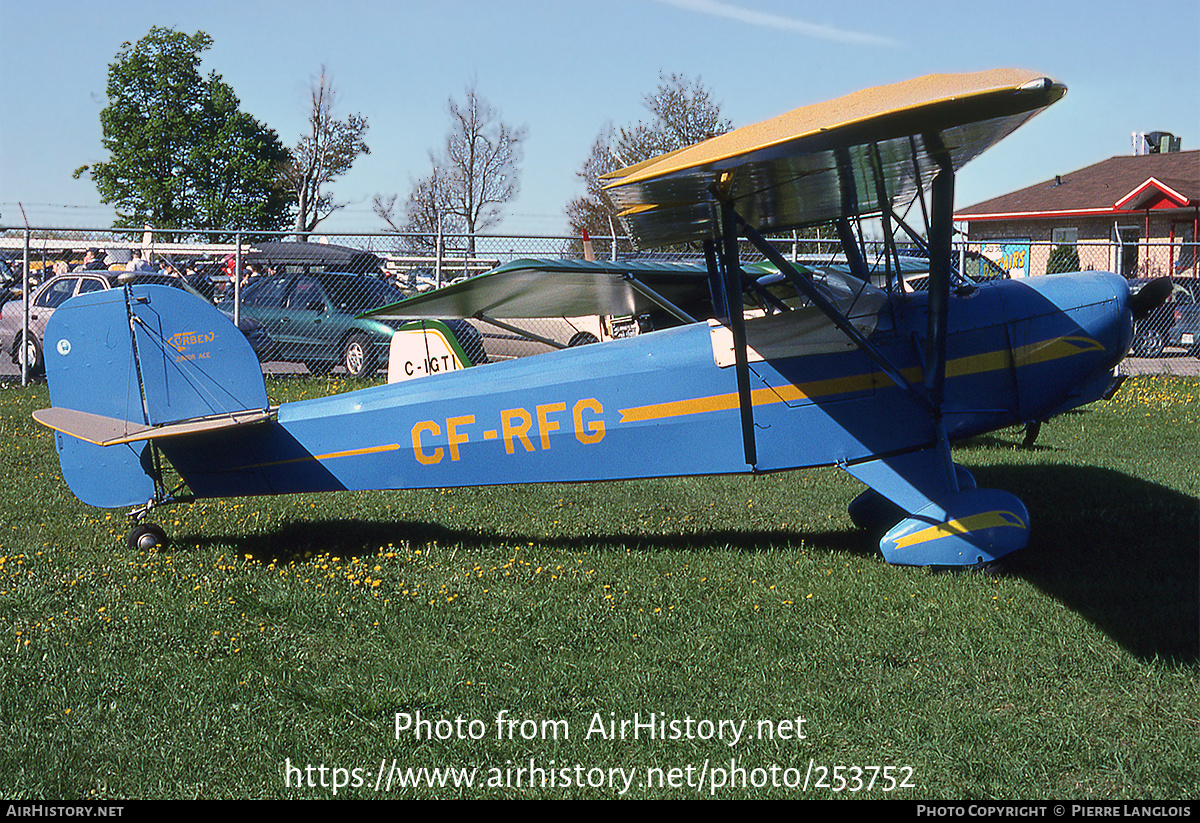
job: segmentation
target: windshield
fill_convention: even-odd
[[[902,253],[898,256],[886,255],[877,255],[865,261],[870,277],[870,283],[877,288],[886,289],[889,277],[894,283],[898,273],[903,282],[902,290],[907,292],[928,290],[929,257]],[[1008,273],[986,258],[972,252],[966,254],[962,260],[957,252],[951,255],[951,283],[957,288],[968,288],[977,284],[975,278],[986,279],[1006,278]],[[858,278],[853,275],[844,255],[831,255],[824,259],[806,258],[797,267],[799,271],[822,272],[829,274],[836,272],[848,277],[851,284],[859,282]],[[777,271],[773,265],[759,265],[764,271]]]

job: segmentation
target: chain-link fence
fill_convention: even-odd
[[[387,367],[390,340],[404,321],[357,319],[362,312],[526,258],[666,259],[701,264],[703,254],[684,248],[640,255],[624,237],[593,237],[587,250],[577,237],[360,234],[321,237],[298,243],[288,234],[235,235],[229,243],[230,234],[101,230],[20,229],[0,232],[0,374],[39,373],[44,362],[41,335],[54,308],[75,294],[115,287],[122,271],[142,281],[166,283],[197,292],[238,323],[269,373],[339,373],[367,378]],[[1133,354],[1138,357],[1194,356],[1199,288],[1195,243],[1081,243],[1069,246],[1010,241],[956,245],[955,268],[976,280],[1087,270],[1120,271],[1135,290],[1163,274],[1176,279],[1172,298],[1138,327]],[[652,328],[647,318],[605,317],[523,318],[480,317],[425,324],[447,338],[448,355],[467,365],[519,357],[583,343],[636,334]],[[772,240],[784,257],[814,267],[845,261],[838,242],[790,236]],[[901,266],[906,289],[922,290],[927,276],[918,262]],[[869,265],[883,258],[882,244],[867,243],[863,249]],[[453,360],[429,357],[424,364],[425,373]],[[758,259],[748,247],[745,260]]]
[[[161,283],[197,292],[236,322],[269,372],[347,373],[357,377],[372,377],[386,366],[392,333],[407,325],[403,321],[359,319],[361,313],[488,270],[518,257],[560,257],[571,254],[571,237],[432,237],[390,234],[333,236],[298,243],[284,235],[235,236],[228,243],[229,234],[100,230],[29,229],[0,231],[0,373],[40,374],[44,364],[42,334],[53,310],[74,295],[116,287],[122,274],[139,282]],[[423,324],[446,339],[450,359],[427,356],[419,374],[451,362],[462,367],[488,361],[478,325],[449,318],[443,322]]]

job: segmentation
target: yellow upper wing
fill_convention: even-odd
[[[731,201],[741,216],[761,232],[825,222],[844,216],[876,213],[892,203],[903,203],[930,184],[944,158],[956,170],[1064,95],[1066,87],[1033,71],[1005,69],[969,74],[934,75],[862,91],[838,99],[801,108],[607,175],[607,191],[617,206],[624,224],[640,247],[647,248],[712,237],[715,228],[718,199]]]

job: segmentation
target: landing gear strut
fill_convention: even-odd
[[[166,548],[170,542],[166,531],[158,524],[146,521],[148,516],[156,507],[183,502],[190,502],[193,498],[189,495],[180,495],[185,485],[181,482],[173,490],[167,491],[163,481],[163,462],[157,447],[151,442],[142,456],[143,469],[154,481],[154,496],[143,506],[128,513],[131,525],[126,539],[128,548],[132,551],[148,551]]]
[[[169,544],[169,539],[165,530],[157,524],[145,520],[150,512],[157,507],[176,502],[183,502],[185,498],[178,498],[173,495],[156,492],[155,497],[148,501],[145,506],[128,513],[132,526],[126,538],[128,548],[132,551],[147,551],[166,548]]]

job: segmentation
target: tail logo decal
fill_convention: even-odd
[[[205,332],[190,331],[175,334],[168,340],[168,344],[182,354],[190,346],[204,345],[213,341],[216,336],[215,332]]]

